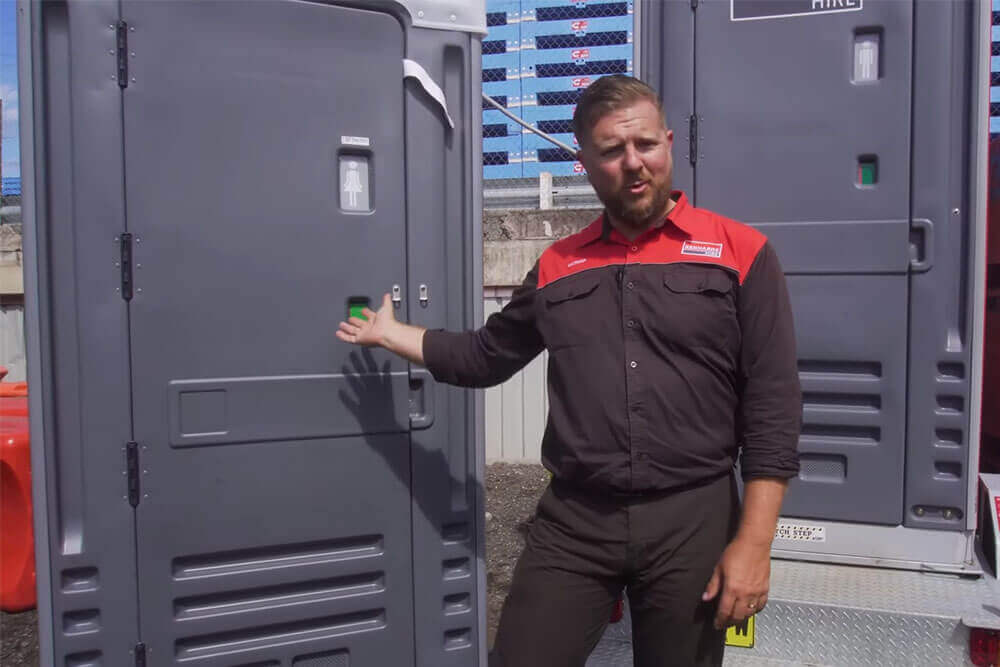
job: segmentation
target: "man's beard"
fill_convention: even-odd
[[[636,199],[619,192],[607,195],[598,195],[610,215],[617,220],[630,227],[637,229],[643,229],[651,223],[654,217],[659,217],[664,213],[671,194],[671,184],[669,180],[663,183],[649,182],[651,196]]]

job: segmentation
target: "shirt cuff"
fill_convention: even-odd
[[[744,482],[755,478],[766,478],[789,479],[797,476],[800,469],[799,457],[797,452],[793,451],[783,455],[774,454],[763,457],[758,456],[742,457],[741,464],[741,474]]]
[[[454,334],[441,329],[427,329],[423,337],[422,350],[424,365],[437,382],[448,382],[452,374],[449,365],[450,356],[448,352],[451,344],[451,339]]]

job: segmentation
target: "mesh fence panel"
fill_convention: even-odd
[[[535,49],[556,49],[614,45],[628,44],[628,31],[607,31],[580,35],[572,34],[546,35],[535,37]]]
[[[483,138],[489,138],[508,137],[508,125],[505,123],[500,123],[498,124],[489,124],[483,125],[482,134]]]
[[[498,151],[494,152],[483,152],[483,166],[492,166],[507,165],[509,162],[508,152],[504,151]]]
[[[489,27],[502,26],[507,25],[507,12],[493,12],[491,13],[487,13],[486,18],[488,28]]]
[[[574,90],[572,91],[565,91],[543,92],[537,93],[536,99],[539,106],[556,106],[576,104],[583,90]]]
[[[491,40],[491,41],[482,41],[482,55],[488,55],[503,54],[507,52],[507,44],[506,40]]]
[[[541,131],[550,134],[572,133],[572,121],[567,119],[568,120],[551,120],[539,121],[537,124],[537,128]]]
[[[501,82],[507,80],[507,68],[491,68],[482,70],[482,80],[484,83],[489,82]]]
[[[535,71],[536,77],[542,78],[600,74],[627,73],[628,69],[628,60],[616,60],[594,61],[578,63],[552,63],[535,65]]]
[[[543,7],[536,9],[536,21],[551,21],[572,19],[598,18],[628,15],[628,2],[616,2],[614,3],[585,4],[566,6],[559,6]]]
[[[507,96],[491,96],[492,99],[502,106],[506,108],[507,106]],[[495,108],[484,99],[483,102],[483,109],[486,110],[493,109]]]
[[[563,149],[555,148],[551,149],[539,149],[537,152],[538,162],[569,162],[576,161],[576,157],[571,153]]]

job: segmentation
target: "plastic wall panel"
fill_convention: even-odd
[[[968,184],[970,178],[968,148],[974,144],[969,101],[972,92],[969,77],[975,3],[966,1],[941,4],[928,0],[916,0],[914,7],[915,39],[913,125],[913,207],[915,251],[921,262],[911,274],[910,344],[909,361],[905,525],[916,528],[963,530],[969,477],[979,471],[968,470],[969,448],[979,443],[969,431],[972,323],[971,318],[972,261],[968,243],[972,221]]]
[[[409,291],[405,294],[412,324],[460,331],[476,326],[482,290],[480,184],[473,176],[480,168],[481,137],[478,39],[430,30],[413,32],[407,42],[407,56],[422,62],[444,91],[456,128],[450,131],[437,110],[424,105],[418,91],[407,97],[407,154],[423,156],[407,167],[407,195]],[[433,411],[433,422],[415,422],[411,438],[413,489],[414,585],[416,616],[416,665],[420,667],[464,667],[479,663],[485,643],[485,588],[481,454],[482,415],[477,405],[477,391],[437,384],[424,369],[412,368],[411,395],[417,404]],[[421,301],[420,285],[426,285],[428,299]]]
[[[132,436],[128,388],[129,369],[127,311],[115,262],[119,260],[117,240],[126,229],[123,188],[121,93],[108,50],[114,49],[118,2],[25,4],[31,19],[31,33],[22,30],[21,39],[30,41],[30,61],[21,61],[21,99],[34,103],[33,137],[22,137],[23,146],[33,145],[35,170],[25,174],[25,224],[26,317],[37,318],[38,340],[29,342],[34,500],[41,664],[132,664],[130,652],[138,640],[134,512],[128,501],[124,448]]]

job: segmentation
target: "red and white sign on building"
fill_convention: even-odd
[[[590,58],[590,49],[576,49],[571,52],[571,59],[578,63],[584,62]]]

